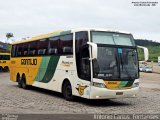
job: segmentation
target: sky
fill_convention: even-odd
[[[55,30],[67,30],[75,28],[87,27],[94,28],[114,29],[118,30],[125,31],[132,33],[135,39],[147,39],[160,42],[160,5],[160,0],[138,0],[143,1],[159,2],[156,6],[134,6],[133,1],[139,1],[137,0],[0,0],[0,41],[6,41],[5,35],[10,32],[14,34],[14,38],[10,39],[17,40],[23,38],[30,37],[41,34],[52,32]]]

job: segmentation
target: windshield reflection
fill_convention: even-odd
[[[137,61],[138,61],[137,57],[137,53],[135,49],[123,49],[123,54],[120,54],[121,63],[120,66],[120,73],[121,73],[120,75],[121,79],[125,79],[129,78],[131,79],[138,78],[138,65]]]
[[[137,54],[136,49],[125,48],[121,48],[122,51],[120,52],[119,53],[118,48],[110,47],[98,47],[98,59],[93,61],[94,72],[94,76],[95,78],[106,79],[129,79],[129,80],[138,78],[138,65]]]

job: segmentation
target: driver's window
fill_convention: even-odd
[[[87,47],[83,49],[80,54],[81,58],[80,56],[80,76],[81,78],[86,80],[90,80],[90,74],[91,76],[90,71],[90,65],[89,56],[89,52],[88,47]]]
[[[86,31],[82,31],[80,32],[76,32],[75,43],[76,58],[76,62],[77,70],[78,77],[84,80],[89,80],[91,79],[90,76],[91,78],[90,73],[91,73],[90,68],[89,53],[89,49],[87,48],[89,48],[87,44],[88,40],[88,32]]]

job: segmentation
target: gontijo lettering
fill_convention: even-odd
[[[21,65],[37,65],[37,59],[21,59]]]

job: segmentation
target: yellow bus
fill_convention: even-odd
[[[59,92],[63,94],[66,100],[72,100],[76,96],[77,96],[89,99],[98,99],[119,98],[135,96],[139,90],[139,74],[137,52],[137,48],[135,44],[133,36],[130,33],[114,31],[102,29],[71,29],[73,30],[55,32],[48,34],[35,37],[29,39],[16,42],[12,44],[11,56],[10,77],[11,80],[17,82],[19,87],[26,89],[28,85],[46,89]]]
[[[5,72],[9,71],[10,63],[10,53],[0,53],[0,70],[1,70]]]

